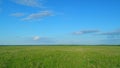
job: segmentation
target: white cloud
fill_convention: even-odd
[[[20,17],[26,15],[23,13],[12,13],[11,16]]]
[[[21,19],[24,20],[29,20],[40,19],[44,17],[51,16],[53,15],[51,11],[40,11],[42,12],[34,13],[31,14],[25,18]]]
[[[46,44],[51,43],[55,43],[56,41],[51,38],[45,37],[35,36],[31,38],[33,39],[28,41],[34,43],[37,43],[39,44],[42,43]]]
[[[40,37],[38,36],[34,36],[33,39],[35,41],[40,40]]]
[[[42,5],[40,1],[42,0],[11,0],[14,2],[21,5],[33,7],[42,7]]]

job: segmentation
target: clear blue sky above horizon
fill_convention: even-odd
[[[120,0],[0,0],[0,45],[6,45],[11,44],[9,45],[18,44],[120,44]]]

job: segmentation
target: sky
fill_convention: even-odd
[[[120,44],[120,0],[0,0],[0,45],[29,45],[49,44],[85,44],[89,45],[104,44]]]

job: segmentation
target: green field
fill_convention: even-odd
[[[120,46],[0,46],[0,68],[120,68]]]

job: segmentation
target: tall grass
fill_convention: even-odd
[[[0,68],[120,68],[120,46],[0,46]]]

